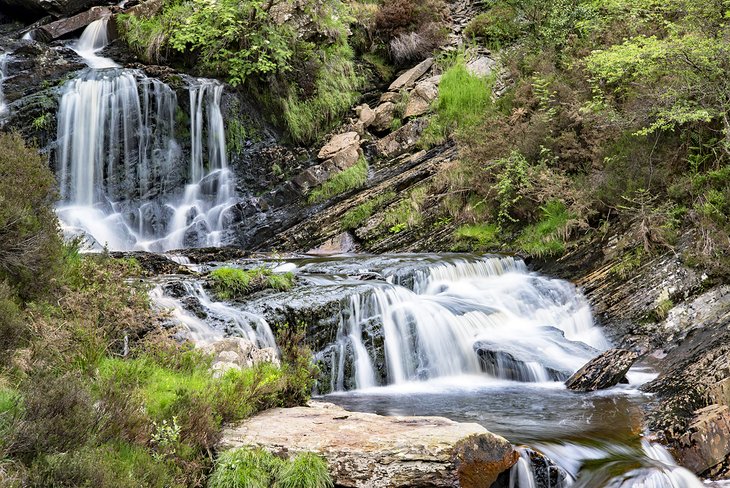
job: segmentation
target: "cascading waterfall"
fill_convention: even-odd
[[[176,137],[176,118],[180,111],[176,94],[168,85],[134,70],[118,69],[91,69],[65,85],[58,112],[58,145],[56,156],[62,196],[58,213],[67,234],[85,236],[93,247],[107,246],[114,250],[140,250],[161,251],[177,248],[222,244],[224,231],[230,219],[228,210],[236,204],[233,179],[227,164],[224,123],[220,107],[223,85],[212,80],[196,80],[190,83],[190,164],[186,167],[184,153]],[[89,61],[107,44],[105,18],[91,24],[76,44],[76,50]]]
[[[588,304],[571,284],[528,273],[523,262],[512,258],[493,257],[475,261],[460,261],[442,264],[418,271],[412,276],[390,278],[395,283],[412,283],[410,288],[393,283],[374,283],[369,293],[352,297],[341,319],[336,343],[318,354],[321,360],[330,362],[332,390],[358,389],[446,377],[487,374],[499,379],[533,382],[564,380],[607,344],[599,329],[594,325]],[[347,378],[345,371],[351,371],[352,378]]]
[[[0,118],[7,112],[8,108],[5,99],[4,90],[3,86],[6,78],[7,78],[7,64],[10,56],[6,53],[2,53],[4,54],[0,54]]]
[[[118,65],[110,59],[98,55],[99,52],[109,44],[108,25],[110,17],[104,17],[89,24],[82,34],[79,40],[70,45],[86,62],[91,68],[98,69],[119,67]]]

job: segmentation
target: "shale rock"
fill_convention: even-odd
[[[713,469],[723,469],[722,464],[727,462],[730,457],[730,408],[725,405],[712,405],[697,411],[686,433],[679,439],[678,460],[680,464],[697,473],[713,475]]]
[[[630,368],[638,358],[638,355],[634,352],[622,349],[612,349],[603,353],[589,362],[571,377],[566,382],[567,389],[586,392],[609,388],[614,386],[625,380],[625,376]]]
[[[396,79],[389,87],[389,91],[396,92],[402,89],[410,87],[420,78],[434,65],[434,58],[428,58],[414,67],[405,72]]]
[[[379,141],[376,146],[377,150],[382,156],[392,158],[402,155],[415,147],[426,124],[420,120],[413,120],[396,131],[390,134]]]
[[[327,461],[336,486],[359,488],[422,487],[436,488],[440,487],[489,488],[499,475],[514,465],[519,456],[508,441],[476,424],[457,423],[440,417],[386,417],[370,414],[349,412],[332,404],[312,402],[306,407],[269,410],[224,431],[220,446],[222,450],[248,446],[258,446],[276,454],[304,452],[314,452],[323,456]]]

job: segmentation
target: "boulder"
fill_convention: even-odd
[[[361,156],[361,151],[359,145],[355,144],[347,147],[335,154],[329,161],[337,170],[342,171],[347,169],[357,164]]]
[[[497,64],[494,60],[485,56],[483,56],[478,58],[467,63],[467,69],[471,74],[482,77],[486,77],[490,75],[496,66]]]
[[[614,386],[625,380],[625,376],[630,368],[638,358],[637,354],[631,351],[623,349],[612,349],[603,353],[590,361],[566,381],[567,388],[571,390],[586,392],[609,388]]]
[[[375,112],[371,109],[369,105],[363,104],[355,109],[358,116],[359,120],[363,125],[364,129],[368,127],[375,121],[376,116]]]
[[[308,251],[307,254],[318,255],[326,255],[324,256],[349,253],[354,252],[356,248],[355,242],[352,236],[349,232],[345,232],[328,240],[319,246]]]
[[[355,132],[349,132],[336,135],[319,151],[318,158],[322,160],[326,160],[331,158],[339,152],[352,146],[356,146],[359,147],[360,143],[360,136]]]
[[[399,76],[389,87],[389,91],[396,92],[402,89],[410,87],[420,78],[434,65],[434,58],[428,58]]]
[[[385,132],[390,131],[395,115],[396,104],[392,102],[386,102],[379,105],[374,111],[375,117],[371,125],[373,129],[379,132]]]
[[[432,102],[438,97],[438,89],[436,85],[430,82],[423,81],[417,84],[415,89],[411,92],[403,117],[405,119],[422,115],[426,113],[430,108]]]
[[[696,411],[687,431],[680,437],[677,452],[677,457],[680,464],[696,473],[714,476],[713,469],[723,470],[723,465],[730,457],[730,410],[728,406],[714,404]]]
[[[211,368],[215,376],[220,376],[232,369],[238,369],[249,368],[262,363],[272,363],[276,365],[280,364],[277,353],[273,348],[258,348],[255,343],[247,339],[236,337],[231,337],[218,340],[202,347],[202,351],[213,356],[214,358]]]
[[[105,7],[94,7],[89,10],[71,17],[61,19],[42,26],[35,31],[35,36],[47,41],[56,40],[73,32],[78,31],[86,27],[93,22],[106,17],[110,17],[112,13],[110,9]]]
[[[420,119],[411,121],[396,131],[383,138],[377,143],[376,148],[379,154],[385,157],[390,158],[399,156],[414,148],[418,142],[426,124]]]
[[[219,448],[223,450],[247,446],[257,446],[276,454],[291,454],[301,452],[313,452],[325,457],[336,486],[357,488],[422,487],[436,488],[440,487],[489,488],[499,475],[515,464],[519,455],[508,441],[476,424],[459,423],[440,417],[387,417],[371,414],[350,412],[329,403],[312,402],[306,407],[271,409],[225,430]]]

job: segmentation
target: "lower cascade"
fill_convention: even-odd
[[[177,132],[183,132],[176,121],[181,112],[175,91],[166,84],[134,70],[106,69],[89,71],[65,85],[58,114],[58,145],[56,157],[61,188],[61,202],[58,213],[66,231],[92,238],[94,245],[119,250],[137,249],[159,251],[176,248],[222,244],[228,210],[236,203],[230,171],[227,166],[224,126],[220,108],[223,85],[211,80],[193,80],[189,87],[191,107],[188,115],[192,154],[186,156],[177,138]]]

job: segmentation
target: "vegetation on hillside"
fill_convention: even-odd
[[[482,102],[478,111],[463,110],[464,100],[475,100],[478,83],[490,84],[463,70],[464,55],[446,61],[444,80],[463,80],[454,86],[443,82],[425,143],[439,143],[445,136],[458,142],[462,161],[430,191],[441,196],[441,210],[461,225],[455,237],[461,247],[486,250],[504,247],[535,255],[560,255],[581,239],[614,231],[629,236],[618,246],[632,256],[637,248],[644,255],[671,247],[685,230],[694,230],[695,248],[684,258],[707,265],[718,274],[727,269],[730,244],[730,128],[726,74],[730,64],[728,10],[723,2],[598,0],[492,0],[465,30],[472,43],[498,50],[506,87]]]
[[[0,217],[3,223],[0,240],[0,485],[6,487],[180,487],[205,486],[214,465],[214,449],[224,422],[233,422],[270,407],[300,405],[308,400],[316,373],[300,327],[280,327],[281,365],[261,364],[250,369],[232,370],[216,378],[210,368],[213,359],[187,343],[178,342],[161,325],[164,317],[151,308],[147,287],[139,279],[143,271],[133,259],[113,259],[107,255],[81,255],[74,244],[62,244],[54,211],[53,176],[35,148],[27,147],[18,135],[0,134]],[[282,464],[280,486],[295,486],[303,468],[318,462],[307,457]],[[291,285],[289,276],[260,273],[277,286]],[[318,473],[322,484],[329,480]]]

